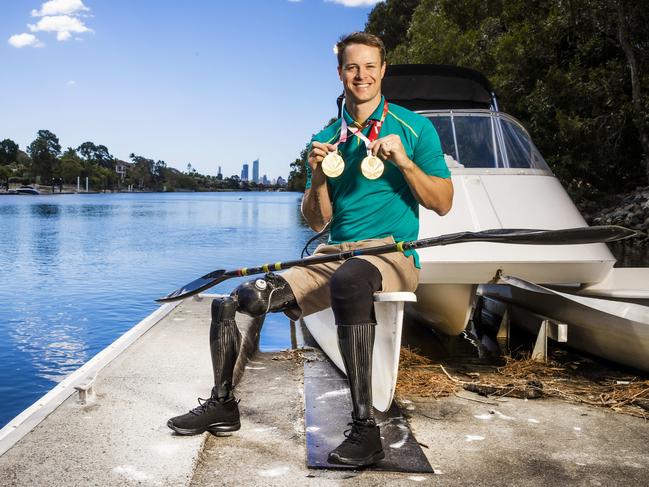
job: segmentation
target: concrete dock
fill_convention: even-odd
[[[0,457],[0,478],[6,486],[132,486],[194,486],[385,485],[558,485],[646,485],[646,475],[649,470],[649,422],[600,409],[553,400],[489,399],[464,391],[457,396],[438,400],[416,397],[398,398],[415,435],[436,473],[427,475],[366,471],[308,470],[305,459],[303,366],[285,353],[255,353],[247,363],[236,395],[241,399],[242,429],[230,436],[218,437],[207,434],[191,437],[176,436],[166,425],[166,419],[196,406],[196,398],[208,396],[212,379],[208,345],[210,299],[184,301],[101,370],[95,382],[96,399],[83,406],[75,393],[65,400],[44,420]],[[254,345],[255,323],[248,323],[248,347]]]

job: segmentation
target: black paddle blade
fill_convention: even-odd
[[[636,231],[621,226],[609,225],[599,226],[552,230],[501,230],[502,234],[497,237],[505,239],[512,243],[525,244],[558,244],[563,245],[612,242],[633,237],[637,235]]]
[[[157,302],[164,303],[183,299],[199,293],[230,278],[232,276],[226,276],[226,270],[216,270],[197,279],[191,282],[161,298],[156,299]]]

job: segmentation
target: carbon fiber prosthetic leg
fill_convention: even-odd
[[[374,342],[376,319],[374,313],[373,293],[381,289],[382,277],[377,268],[367,261],[359,259],[349,259],[333,275],[330,283],[331,301],[336,321],[339,347],[347,373],[352,397],[354,419],[363,420],[373,418],[371,387],[372,355]]]
[[[233,393],[233,375],[241,343],[241,336],[235,320],[237,310],[255,317],[270,311],[279,311],[296,307],[295,299],[289,285],[278,275],[269,275],[265,278],[243,284],[233,291],[231,296],[213,299],[211,309],[210,346],[214,378],[214,385],[210,397],[206,399],[198,398],[199,406],[182,415],[170,418],[167,425],[179,435],[194,435],[208,431],[214,434],[230,432],[240,429],[240,419],[238,405]]]
[[[292,290],[286,281],[278,275],[269,273],[262,279],[258,279],[244,283],[237,287],[229,297],[214,299],[212,303],[212,319],[210,331],[210,345],[215,384],[219,398],[229,397],[232,393],[234,368],[238,356],[241,339],[235,320],[235,315],[237,311],[253,317],[261,316],[268,312],[283,311],[297,306]]]
[[[216,397],[221,400],[229,398],[232,394],[232,384],[234,369],[238,354],[241,341],[241,336],[235,321],[237,302],[233,296],[213,299],[211,310],[212,318],[210,330],[210,347],[214,377]]]
[[[344,433],[345,439],[341,444],[329,453],[328,459],[329,463],[339,463],[358,466],[365,466],[373,464],[384,458],[379,427],[375,424],[372,401],[372,359],[375,336],[376,321],[373,304],[373,293],[381,289],[382,277],[377,268],[367,261],[359,259],[350,259],[335,272],[330,282],[332,306],[336,320],[338,344],[348,377],[353,407],[351,428]]]
[[[357,420],[365,420],[374,418],[372,402],[372,386],[371,382],[372,356],[375,334],[375,323],[357,324],[350,326],[337,326],[338,343],[349,381],[353,407],[353,418]]]

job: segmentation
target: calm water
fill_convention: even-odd
[[[209,271],[220,268],[230,269],[297,257],[304,244],[313,233],[302,222],[298,204],[301,193],[247,193],[197,193],[31,196],[1,196],[0,204],[0,427],[157,307],[153,300]],[[288,322],[282,315],[268,315],[260,343],[264,350],[287,348],[290,344]],[[214,292],[228,293],[242,280],[230,280],[214,288]]]

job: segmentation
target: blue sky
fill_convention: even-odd
[[[59,137],[62,147],[76,147],[86,141],[106,145],[113,155],[126,161],[131,152],[165,162],[184,171],[189,162],[199,173],[216,174],[220,164],[226,177],[240,172],[242,163],[260,157],[260,173],[272,178],[288,175],[290,164],[310,138],[335,112],[335,100],[341,90],[333,47],[340,34],[363,29],[374,0],[243,0],[232,2],[213,0],[139,0],[18,0],[2,3],[0,55],[3,67],[0,85],[3,100],[0,121],[0,139],[11,138],[24,150],[40,129],[49,129]]]

